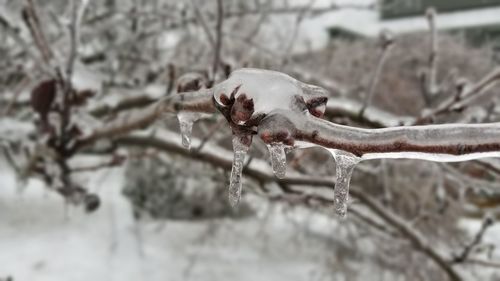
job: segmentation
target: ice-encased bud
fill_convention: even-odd
[[[229,78],[219,84],[214,86],[214,98],[219,107],[232,107],[231,114],[231,118],[233,122],[239,125],[245,125],[246,121],[257,115],[266,115],[275,110],[279,109],[297,112],[307,110],[315,116],[320,117],[324,112],[327,99],[327,92],[322,88],[304,83],[280,72],[258,69],[244,68],[232,72]],[[304,105],[298,104],[298,101]]]

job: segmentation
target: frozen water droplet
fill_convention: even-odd
[[[193,122],[189,120],[187,120],[178,115],[179,125],[180,125],[180,129],[182,140],[182,144],[185,148],[189,149],[190,148]]]
[[[234,154],[230,179],[230,184],[228,192],[229,196],[229,202],[232,207],[237,206],[239,202],[241,197],[242,187],[242,173],[244,165],[245,157],[249,148],[249,146],[245,144],[241,141],[241,136],[233,135],[232,141]]]
[[[273,143],[268,145],[267,145],[270,155],[273,172],[275,173],[276,177],[280,178],[280,179],[285,177],[286,173],[286,160],[285,145],[282,143]]]
[[[181,135],[182,137],[182,145],[189,150],[191,142],[192,130],[194,122],[202,118],[204,118],[211,115],[207,114],[194,112],[186,112],[182,111],[177,114],[177,117],[179,122]]]
[[[349,194],[349,186],[352,173],[357,163],[361,160],[353,154],[344,151],[338,150],[330,150],[336,162],[336,182],[334,192],[334,206],[335,212],[340,218],[345,218],[347,213],[347,206]]]

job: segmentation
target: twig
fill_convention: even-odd
[[[44,60],[44,62],[50,65],[50,61],[53,57],[53,53],[50,48],[43,31],[41,28],[41,24],[39,20],[33,0],[26,0],[27,4],[23,11],[23,18],[30,31],[33,38]]]
[[[71,21],[69,26],[70,40],[70,50],[66,68],[66,79],[71,82],[74,67],[74,63],[78,55],[79,36],[79,32],[81,21],[88,3],[88,0],[71,0]]]
[[[217,14],[216,31],[216,35],[214,53],[214,59],[212,67],[212,80],[216,79],[217,72],[219,68],[221,51],[222,49],[222,35],[223,21],[224,17],[223,16],[224,12],[223,1],[221,0],[217,0]]]
[[[113,155],[113,157],[109,160],[105,162],[89,166],[77,167],[75,167],[71,168],[71,172],[74,173],[84,172],[95,171],[105,168],[109,168],[121,165],[124,161],[125,157],[118,155]]]
[[[213,36],[207,23],[205,20],[203,15],[199,8],[199,3],[196,3],[197,0],[191,0],[190,2],[195,14],[195,19],[201,26],[211,46],[215,49],[216,47],[216,41]]]
[[[468,263],[483,266],[487,267],[491,267],[500,269],[500,262],[497,262],[485,260],[470,258],[464,262]]]
[[[30,78],[28,77],[24,77],[20,84],[14,92],[12,98],[7,105],[3,111],[2,114],[4,116],[8,115],[14,106],[19,96],[23,90],[30,82]]]
[[[136,96],[124,99],[112,106],[108,105],[102,105],[93,109],[91,109],[89,113],[95,117],[102,117],[106,115],[118,113],[122,111],[147,106],[159,100],[150,97],[150,96],[146,95],[142,95],[140,96]]]
[[[384,31],[381,35],[381,44],[382,50],[381,50],[377,65],[372,75],[370,83],[369,90],[364,100],[363,106],[361,108],[359,112],[360,119],[363,115],[368,106],[370,106],[373,97],[376,90],[376,87],[380,79],[381,74],[387,58],[391,49],[393,45],[393,40],[392,36],[388,31]]]
[[[204,89],[197,92],[186,92],[179,95],[172,95],[168,96],[146,108],[141,110],[131,118],[120,119],[116,121],[106,125],[101,128],[96,130],[89,135],[79,139],[71,150],[72,153],[83,147],[91,144],[100,139],[116,137],[137,129],[144,128],[148,126],[166,114],[174,114],[180,111],[186,111],[210,113],[215,112],[215,107],[213,103],[213,94],[211,89]]]
[[[461,96],[459,101],[450,108],[453,109],[461,109],[470,104],[474,101],[484,96],[490,88],[500,81],[500,68],[496,68],[482,79],[476,84],[468,91],[464,92]]]
[[[298,35],[299,29],[300,26],[306,13],[311,9],[313,4],[314,4],[315,0],[310,0],[309,2],[297,15],[293,29],[292,34],[287,45],[282,49],[286,50],[282,53],[281,60],[280,68],[282,68],[287,64],[289,63],[289,59],[296,41]]]
[[[438,52],[438,44],[437,31],[435,23],[436,16],[436,12],[434,8],[430,8],[426,11],[426,15],[429,26],[430,34],[430,51],[428,65],[428,72],[426,76],[426,80],[427,84],[426,85],[424,94],[427,98],[429,102],[433,96],[437,94],[437,84],[436,80],[437,74]]]
[[[0,14],[0,26],[17,44],[19,46],[35,61],[35,66],[39,68],[44,72],[47,73],[51,73],[51,70],[46,67],[45,66],[44,62],[34,53],[26,41],[20,36],[19,32],[19,28],[14,26],[3,17]]]
[[[420,117],[415,120],[414,124],[420,124],[428,122],[432,118],[442,114],[447,113],[455,109],[462,109],[476,99],[483,96],[487,91],[487,90],[500,80],[500,68],[496,68],[491,71],[475,84],[469,88],[461,92],[446,99],[435,108],[427,112],[423,113]]]
[[[210,128],[208,133],[206,133],[204,137],[201,140],[200,144],[196,149],[196,151],[200,151],[211,137],[219,130],[222,125],[226,124],[226,122],[224,119],[220,119]]]
[[[483,237],[486,231],[489,227],[493,225],[493,219],[489,217],[486,217],[483,221],[483,222],[479,231],[475,235],[473,240],[464,247],[460,254],[457,255],[452,258],[452,262],[455,263],[462,263],[468,260],[469,256],[471,252],[474,248],[475,247],[481,243]]]

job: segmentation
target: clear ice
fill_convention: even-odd
[[[242,173],[245,162],[245,157],[248,151],[249,146],[241,142],[241,136],[233,135],[232,141],[233,149],[233,160],[228,193],[229,198],[229,202],[232,207],[236,207],[241,199],[242,185]]]
[[[339,150],[329,150],[333,156],[336,162],[336,180],[334,192],[334,206],[335,212],[340,218],[345,218],[347,213],[347,207],[349,195],[349,186],[352,174],[355,167],[357,163],[359,163],[360,159],[351,153]]]
[[[182,139],[182,144],[185,148],[189,149],[191,144],[192,130],[194,122],[209,115],[208,114],[193,112],[188,112],[182,111],[177,113],[177,118],[179,122],[181,135]]]
[[[231,73],[229,78],[214,87],[214,97],[216,102],[220,105],[225,106],[221,101],[221,95],[225,94],[228,98],[233,89],[240,87],[234,98],[237,98],[239,94],[244,94],[254,102],[254,114],[267,114],[272,111],[278,109],[297,111],[296,102],[297,95],[301,97],[306,102],[311,99],[319,97],[327,97],[328,93],[320,87],[304,83],[284,73],[268,70],[248,68],[242,68]]]
[[[285,177],[286,173],[286,160],[285,145],[282,143],[274,143],[267,145],[269,152],[273,171],[276,176],[277,177],[281,179]]]

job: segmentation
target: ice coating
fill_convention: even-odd
[[[196,112],[181,111],[177,113],[177,118],[179,122],[180,129],[182,140],[182,144],[185,148],[189,149],[190,147],[192,134],[192,130],[194,122],[202,118],[205,118],[210,115]]]
[[[334,191],[334,206],[335,212],[340,218],[346,218],[349,195],[349,187],[352,174],[355,167],[357,163],[359,163],[360,159],[351,153],[339,150],[331,149],[330,148],[330,152],[334,158],[336,162],[336,179]]]
[[[281,179],[285,177],[286,173],[286,160],[285,145],[282,143],[272,143],[267,145],[269,152],[273,171],[276,176],[277,177]]]
[[[326,91],[319,87],[303,83],[283,73],[266,70],[244,68],[233,72],[229,78],[213,87],[213,98],[216,108],[226,117],[234,132],[243,132],[251,136],[255,131],[268,147],[274,172],[277,177],[284,177],[286,169],[285,147],[297,147],[302,148],[317,146],[329,149],[336,161],[337,184],[335,191],[335,209],[338,216],[345,217],[346,213],[350,179],[355,166],[359,161],[369,159],[402,158],[418,159],[442,162],[462,161],[488,157],[500,157],[500,123],[484,124],[459,124],[399,127],[376,129],[366,129],[340,125],[320,119],[324,113],[327,99]],[[236,205],[241,194],[241,174],[245,153],[249,148],[236,138],[232,140],[235,153],[231,179],[230,196],[231,204]]]
[[[327,92],[322,88],[301,82],[285,74],[275,71],[247,68],[243,68],[233,72],[228,79],[219,84],[214,87],[214,97],[219,106],[227,106],[226,100],[231,98],[231,93],[234,93],[234,99],[238,100],[238,97],[246,96],[244,98],[253,101],[253,115],[266,114],[277,109],[290,110],[296,112],[304,112],[308,110],[314,114],[320,115],[324,114]],[[238,125],[245,125],[244,121],[238,120]]]
[[[182,140],[182,144],[185,148],[189,149],[190,148],[193,124],[194,122],[185,117],[184,114],[178,114],[177,118],[178,118],[180,129]]]
[[[237,135],[233,135],[232,141],[233,149],[233,160],[231,174],[230,179],[230,183],[228,192],[229,202],[232,207],[236,207],[240,201],[242,189],[242,173],[244,165],[245,157],[249,148],[249,146],[242,142],[241,137]]]
[[[500,123],[480,124],[456,124],[398,127],[378,129],[367,129],[351,127],[332,123],[325,120],[284,110],[277,110],[272,112],[260,123],[265,126],[259,128],[259,135],[266,138],[273,139],[282,131],[290,132],[294,147],[319,146],[329,149],[335,149],[350,152],[364,160],[373,159],[396,158],[418,159],[441,162],[463,161],[489,157],[500,157]]]

